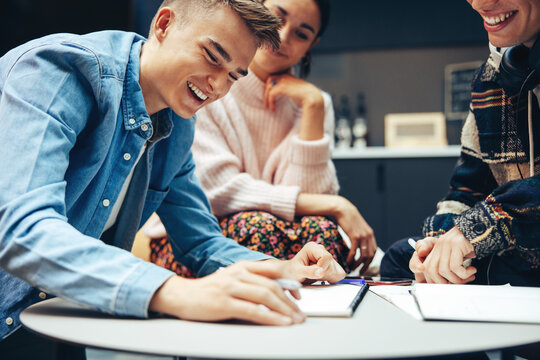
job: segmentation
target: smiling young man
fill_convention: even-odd
[[[479,70],[473,79],[471,110],[463,128],[461,157],[451,179],[450,192],[438,205],[438,213],[427,219],[424,226],[424,239],[417,242],[415,250],[404,241],[397,242],[382,259],[381,273],[386,276],[403,276],[412,275],[408,268],[413,272],[417,280],[438,283],[462,283],[501,284],[540,286],[540,119],[538,101],[540,91],[540,0],[467,0],[482,17],[489,37],[491,54],[488,60]],[[472,266],[462,266],[466,258],[472,258]]]
[[[0,59],[0,120],[3,126],[0,136],[3,152],[0,168],[0,320],[0,351],[3,358],[25,358],[24,352],[32,349],[20,328],[19,313],[27,306],[51,295],[61,296],[113,314],[143,317],[154,311],[192,320],[246,319],[264,324],[284,325],[302,322],[304,317],[273,279],[284,277],[298,280],[323,278],[334,281],[344,276],[343,270],[320,245],[308,245],[292,261],[279,261],[248,250],[223,236],[194,173],[194,165],[190,149],[193,138],[195,112],[207,104],[225,95],[235,80],[245,75],[249,64],[258,46],[279,47],[279,20],[255,0],[166,0],[155,15],[148,41],[133,33],[110,31],[83,35],[59,34],[37,39],[12,50]],[[166,226],[176,256],[203,278],[184,279],[167,270],[136,258],[129,252],[136,231],[155,210]]]

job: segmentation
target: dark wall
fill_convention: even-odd
[[[90,1],[68,0],[0,0],[0,56],[12,48],[29,40],[52,33],[68,32],[81,34],[106,29],[133,30],[133,8],[130,0],[94,0]]]
[[[369,137],[369,145],[384,146],[384,116],[389,113],[434,112],[444,112],[444,71],[447,64],[484,60],[488,57],[488,39],[480,17],[465,0],[381,0],[377,1],[359,0],[331,0],[331,17],[328,29],[314,51],[312,73],[308,79],[332,94],[337,103],[342,96],[347,96],[354,109],[357,96],[361,91],[365,96]],[[461,126],[461,120],[447,122],[450,143],[458,143]]]
[[[439,46],[461,46],[483,44],[487,42],[487,36],[483,28],[482,22],[476,12],[472,10],[466,0],[351,0],[331,0],[331,19],[327,32],[316,49],[317,52],[332,52],[370,49],[424,47]]]

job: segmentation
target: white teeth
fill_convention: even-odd
[[[201,101],[205,101],[208,97],[197,87],[195,85],[188,81],[187,83],[189,87],[193,92]]]
[[[484,16],[484,20],[490,25],[495,25],[500,23],[504,21],[514,14],[514,11],[513,11],[493,17],[490,17]]]

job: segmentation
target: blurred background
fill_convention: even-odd
[[[329,28],[319,44],[314,50],[312,72],[309,79],[333,96],[338,112],[346,96],[352,123],[358,110],[359,96],[364,98],[365,117],[368,132],[367,143],[372,146],[384,146],[384,117],[386,113],[444,112],[444,70],[446,65],[485,59],[488,53],[487,37],[479,17],[464,0],[394,0],[378,1],[356,0],[332,0],[332,14]],[[146,36],[153,15],[161,0],[98,0],[88,1],[66,0],[1,0],[0,5],[0,56],[12,48],[31,39],[48,34],[59,32],[85,33],[105,29],[116,29],[134,31]],[[461,122],[452,121],[447,123],[448,143],[457,143]]]
[[[435,211],[435,204],[447,191],[450,174],[459,154],[459,148],[446,145],[459,144],[459,134],[468,106],[469,84],[476,65],[488,57],[488,41],[480,18],[464,0],[394,0],[378,1],[356,0],[331,0],[332,12],[328,30],[313,53],[312,72],[308,79],[332,95],[335,104],[338,148],[334,156],[343,195],[353,201],[374,229],[380,246],[384,249],[400,237],[419,234],[424,218]],[[0,55],[20,44],[36,37],[58,32],[84,33],[106,29],[129,30],[146,36],[152,17],[161,0],[98,0],[88,1],[66,0],[1,0],[0,5]],[[444,140],[437,140],[438,150],[417,148],[399,149],[385,139],[389,131],[385,126],[385,115],[402,114],[440,113],[444,128]],[[398,144],[400,139],[414,139],[428,143],[438,117],[430,117],[428,127],[414,125],[395,129],[393,141]]]

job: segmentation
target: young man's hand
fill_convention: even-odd
[[[293,259],[286,261],[273,260],[273,259],[267,261],[275,262],[279,261],[283,267],[283,277],[297,280],[302,283],[307,283],[319,280],[327,281],[332,283],[340,280],[344,278],[346,274],[342,267],[337,263],[329,252],[322,245],[312,242],[308,242],[295,256]]]
[[[344,277],[345,273],[323,246],[309,242],[293,259],[286,261],[271,259],[263,261],[241,261],[200,279],[187,279],[176,276],[169,278],[154,295],[149,307],[150,310],[175,316],[187,320],[216,321],[230,319],[240,319],[268,325],[289,325],[302,322],[306,319],[296,305],[274,279],[283,278],[294,279],[304,283],[310,279],[318,280],[337,281]],[[293,291],[293,296],[298,297],[298,293]]]
[[[463,267],[464,260],[475,257],[474,249],[472,245],[464,236],[458,228],[454,226],[451,230],[437,238],[428,238],[418,241],[416,245],[416,250],[411,259],[409,266],[418,282],[439,283],[445,284],[449,283],[462,284],[470,282],[474,280],[477,269],[473,266]]]
[[[432,250],[437,239],[438,238],[429,237],[421,240],[416,241],[415,250],[410,260],[409,265],[410,270],[414,273],[416,282],[425,283],[426,281],[424,274],[425,269],[423,264],[426,258]]]

